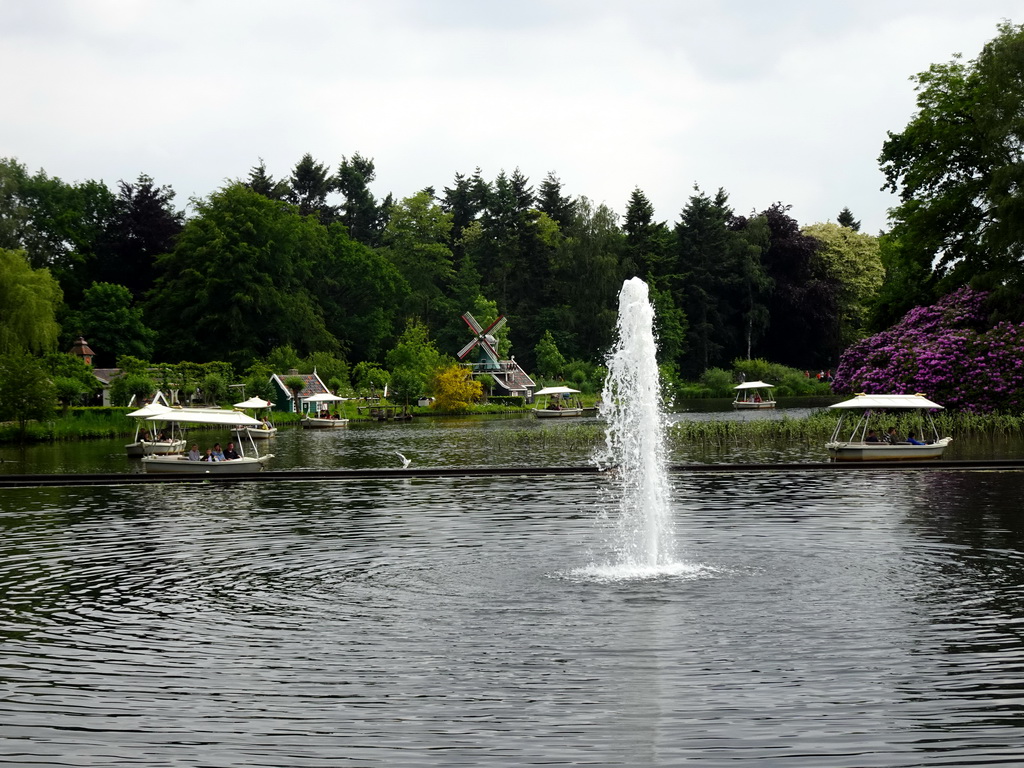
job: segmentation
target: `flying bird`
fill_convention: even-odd
[[[404,469],[408,468],[412,461],[406,457],[402,453],[395,451],[396,455],[401,459],[402,463],[402,468]]]

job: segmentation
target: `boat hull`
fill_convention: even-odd
[[[267,439],[274,437],[277,433],[277,427],[266,428],[248,427],[247,428],[235,429],[231,431],[238,436],[247,435],[256,440]]]
[[[557,418],[578,417],[583,415],[583,408],[563,408],[558,410],[552,409],[531,409],[536,418]]]
[[[751,402],[739,401],[734,401],[732,405],[734,409],[743,410],[751,410],[770,409],[776,407],[776,402],[774,401]]]
[[[237,459],[213,462],[191,460],[184,456],[145,456],[142,460],[144,470],[149,473],[175,473],[220,474],[248,473],[262,471],[267,460],[273,457],[272,453],[259,457],[244,457]]]
[[[826,445],[830,458],[835,461],[892,461],[934,459],[941,458],[946,448],[952,439],[947,437],[926,445],[855,442],[833,442]]]
[[[348,424],[348,419],[333,419],[311,418],[303,418],[300,422],[302,428],[307,429],[329,429],[343,427]]]

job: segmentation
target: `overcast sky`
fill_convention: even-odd
[[[674,224],[696,185],[709,193],[724,187],[736,212],[746,214],[782,201],[801,224],[832,220],[847,205],[870,234],[887,227],[886,212],[896,199],[883,191],[877,159],[888,131],[902,131],[916,108],[911,76],[960,52],[970,60],[996,35],[999,21],[1024,22],[1019,3],[996,0],[861,0],[842,4],[810,0],[692,2],[688,0],[302,0],[0,0],[0,154],[69,182],[134,180],[141,172],[174,189],[179,207],[247,174],[263,158],[271,175],[284,178],[305,152],[334,169],[343,157],[359,153],[376,161],[375,195],[409,196],[426,186],[449,187],[457,171],[470,176],[478,166],[487,180],[518,168],[537,186],[549,171],[561,178],[564,193],[607,204],[622,215],[633,188],[642,188],[655,206],[657,219]]]

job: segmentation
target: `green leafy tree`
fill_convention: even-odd
[[[156,390],[156,384],[149,376],[138,373],[128,373],[115,379],[111,383],[111,403],[116,406],[128,406],[132,404],[140,406],[151,398]]]
[[[546,329],[535,349],[536,369],[544,379],[556,379],[562,375],[566,365],[566,360],[560,352],[550,331]]]
[[[903,266],[893,279],[915,279],[920,272],[933,272],[938,279],[937,292],[944,292],[976,276],[991,273],[1003,279],[1019,280],[1024,247],[1024,141],[1024,77],[1024,27],[1004,22],[998,26],[998,36],[987,44],[975,60],[965,61],[958,55],[915,76],[918,109],[902,132],[890,133],[879,158],[887,188],[899,196],[900,203],[890,212],[893,236],[899,239],[898,258]],[[915,286],[906,283],[904,311],[917,301]],[[886,292],[892,297],[900,293],[899,287]]]
[[[91,367],[78,357],[60,352],[51,352],[41,360],[44,371],[51,379],[57,391],[58,398],[65,407],[79,404],[86,398],[99,392],[101,385],[94,375]]]
[[[94,283],[85,292],[78,310],[68,313],[64,321],[65,333],[72,337],[85,336],[96,353],[96,363],[101,367],[109,367],[119,355],[130,355],[148,360],[152,358],[156,339],[156,332],[146,326],[141,306],[133,306],[132,294],[128,288],[122,285],[107,283]]]
[[[306,382],[304,378],[300,376],[287,376],[283,381],[284,385],[292,393],[293,401],[293,408],[295,413],[301,413],[301,408],[299,397],[299,393],[305,388]]]
[[[449,297],[450,286],[454,276],[452,253],[448,245],[451,228],[451,215],[444,212],[426,191],[403,200],[392,208],[391,215],[382,237],[388,257],[410,287],[405,312],[406,317],[418,317],[430,327],[437,327],[456,311]]]
[[[32,420],[45,420],[52,416],[57,399],[57,392],[39,359],[23,351],[0,354],[0,420],[17,420],[20,435],[24,438],[27,433],[27,423]]]
[[[411,289],[383,249],[371,248],[350,238],[342,224],[335,224],[328,229],[327,257],[313,266],[316,272],[311,288],[323,311],[325,325],[350,360],[380,360],[397,335],[400,312],[407,304]]]
[[[29,264],[35,269],[48,268],[61,286],[66,301],[74,303],[91,280],[97,255],[105,246],[115,202],[113,194],[102,182],[88,181],[77,184],[68,184],[41,171],[29,176],[24,166],[12,159],[0,159],[0,248],[25,251]]]
[[[357,392],[365,394],[379,392],[390,382],[390,373],[378,364],[370,361],[361,361],[353,368],[353,382]]]
[[[59,331],[56,316],[56,310],[62,299],[62,290],[46,268],[33,269],[29,264],[24,252],[0,249],[0,329],[0,354],[23,350],[39,352],[49,351],[55,346]]]
[[[272,201],[236,182],[214,194],[208,199],[195,202],[196,217],[188,222],[173,252],[159,258],[160,276],[146,311],[159,333],[158,351],[164,359],[223,360],[243,368],[275,347],[288,343],[303,353],[316,350],[337,351],[337,340],[327,331],[321,308],[311,289],[312,265],[326,256],[326,230],[312,218],[300,216],[291,206]]]
[[[204,400],[207,404],[216,405],[227,400],[229,395],[228,380],[222,375],[215,373],[209,373],[202,379],[201,389]]]
[[[428,383],[432,380],[435,371],[451,360],[443,357],[430,339],[428,329],[423,323],[416,320],[410,320],[394,348],[387,353],[386,361],[391,374],[391,385],[396,397],[408,402],[426,392]]]
[[[817,253],[817,258],[823,260],[825,272],[838,283],[837,303],[839,326],[839,346],[844,349],[864,336],[867,328],[869,308],[874,304],[875,298],[884,278],[884,269],[880,256],[878,238],[858,232],[854,229],[831,223],[820,223],[803,227],[801,232],[818,240],[824,245]]]

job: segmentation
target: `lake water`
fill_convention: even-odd
[[[1020,765],[1024,730],[1024,472],[894,470],[680,473],[671,474],[676,566],[656,578],[636,578],[616,568],[610,515],[617,486],[615,475],[418,479],[0,489],[0,764],[15,766],[256,766],[265,767],[551,765],[853,766]],[[398,466],[397,449],[421,466],[464,464],[478,466],[581,461],[564,442],[524,441],[515,432],[569,427],[500,419],[358,426],[328,433],[287,431],[274,441],[274,453],[293,466]],[[101,472],[131,466],[116,442],[38,454],[3,448],[4,462],[68,472],[77,460]]]

